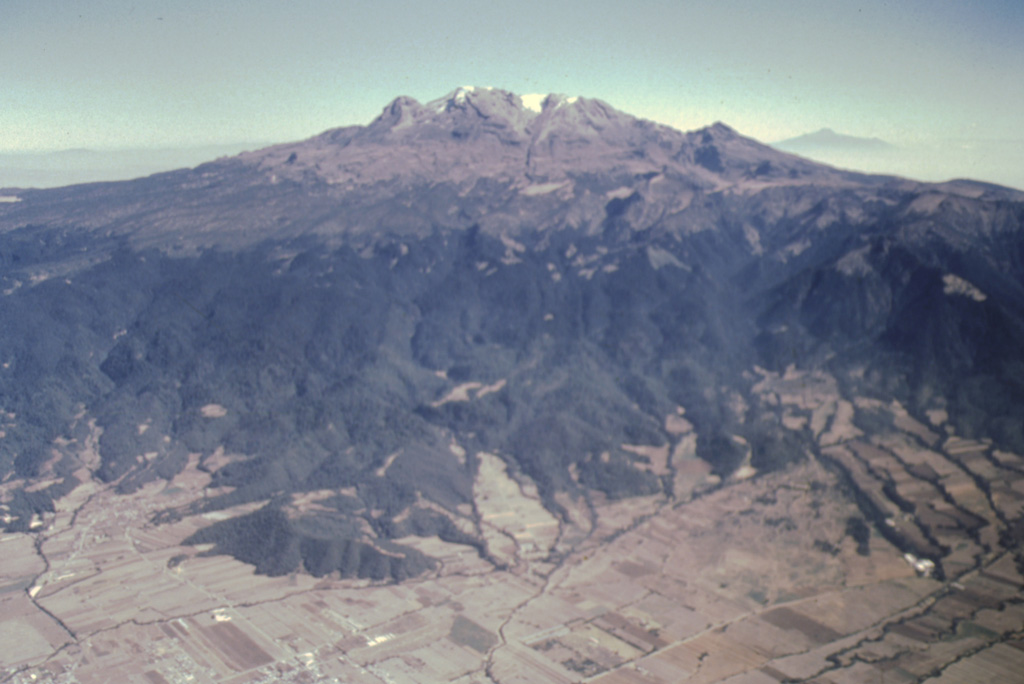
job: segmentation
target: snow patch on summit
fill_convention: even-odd
[[[537,113],[541,113],[543,108],[543,102],[548,96],[544,94],[536,93],[526,94],[520,96],[523,107]]]

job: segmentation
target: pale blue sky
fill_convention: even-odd
[[[876,136],[899,144],[954,139],[1024,139],[1024,3],[1019,0],[922,0],[838,2],[824,0],[571,2],[524,0],[512,2],[345,2],[337,0],[0,0],[0,151],[53,149],[199,145],[243,141],[284,141],[304,138],[334,126],[369,122],[392,97],[405,93],[425,102],[461,85],[489,85],[520,92],[556,92],[602,98],[622,110],[687,130],[721,120],[754,137],[770,142],[828,126],[851,135]]]

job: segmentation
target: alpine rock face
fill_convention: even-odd
[[[0,207],[0,471],[5,529],[27,532],[83,482],[100,481],[125,495],[188,471],[202,474],[201,487],[153,513],[154,526],[192,518],[203,522],[188,541],[250,563],[259,571],[400,580],[437,568],[438,560],[406,540],[434,538],[463,546],[499,568],[509,564],[480,510],[481,472],[494,468],[535,492],[541,512],[567,529],[542,550],[552,560],[571,552],[599,503],[645,496],[678,503],[746,478],[780,472],[813,458],[831,464],[870,525],[909,554],[934,561],[938,573],[973,567],[929,522],[891,524],[892,511],[924,510],[895,478],[871,469],[845,442],[913,423],[931,449],[952,436],[1024,455],[1024,192],[968,181],[931,184],[832,169],[762,145],[721,124],[686,133],[630,116],[599,100],[466,87],[428,104],[398,97],[371,123],[143,179],[45,190],[5,189]],[[1015,548],[1022,529],[1019,511],[991,521],[1007,548]],[[979,537],[977,512],[949,524],[966,539]]]

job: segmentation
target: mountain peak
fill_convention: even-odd
[[[848,150],[881,151],[892,148],[892,145],[876,137],[866,138],[839,133],[827,126],[814,132],[774,143],[777,148],[799,153],[816,148],[832,148]]]
[[[567,96],[563,94],[555,93],[544,94],[540,93],[533,93],[519,96],[523,107],[538,114],[568,105],[572,105],[581,99],[577,96]]]
[[[451,107],[465,107],[471,98],[476,99],[489,95],[494,94],[495,89],[490,87],[461,86],[438,99],[427,103],[427,108],[438,107],[441,112],[446,108]],[[497,91],[501,94],[505,91]]]
[[[275,179],[317,177],[330,184],[362,187],[392,180],[410,184],[452,182],[459,184],[483,177],[510,183],[542,184],[559,182],[573,175],[649,176],[669,171],[700,186],[715,187],[744,182],[756,176],[760,184],[772,179],[787,183],[810,176],[833,173],[797,160],[745,137],[721,121],[689,134],[627,114],[598,99],[554,93],[518,93],[494,87],[460,86],[439,98],[422,103],[409,96],[395,98],[370,125],[332,129],[314,139],[259,151],[248,156]]]
[[[386,106],[380,115],[374,121],[371,126],[379,123],[391,127],[399,124],[404,121],[411,122],[416,116],[422,108],[421,104],[413,98],[406,96],[399,96]]]
[[[717,121],[701,130],[715,138],[722,139],[732,139],[742,137],[735,129],[720,121]]]
[[[638,119],[615,109],[603,101],[558,93],[530,93],[522,95],[494,87],[460,86],[442,97],[422,104],[410,97],[405,96],[394,99],[367,128],[368,139],[380,143],[426,144],[453,143],[461,148],[471,141],[497,140],[504,145],[525,148],[543,140],[587,140],[594,143],[618,144],[630,137],[630,131]],[[322,136],[337,142],[350,141],[349,135],[330,131]]]

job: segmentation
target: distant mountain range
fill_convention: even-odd
[[[563,520],[569,503],[656,494],[673,498],[684,459],[699,457],[713,470],[709,483],[782,467],[818,452],[814,424],[795,423],[781,404],[750,399],[760,372],[794,368],[830,374],[842,388],[912,412],[946,411],[959,436],[989,438],[1019,454],[1024,448],[1024,192],[970,181],[933,184],[836,170],[743,137],[723,123],[686,133],[628,115],[599,100],[559,96],[527,97],[496,89],[462,88],[429,103],[398,97],[373,122],[133,181],[0,193],[0,398],[0,470],[5,527],[22,531],[85,477],[129,490],[176,475],[194,457],[212,479],[190,506],[165,511],[156,521],[231,510],[192,538],[274,575],[295,571],[400,580],[432,567],[432,558],[394,541],[412,535],[441,537],[491,558],[471,497],[480,452],[497,454],[512,476],[534,484],[545,507]],[[856,414],[860,431],[873,430],[869,411]],[[296,508],[297,497],[317,494],[317,506]],[[681,423],[698,437],[680,447]],[[82,455],[88,440],[96,440],[97,459]]]
[[[773,143],[773,147],[798,154],[810,151],[823,150],[877,152],[892,151],[894,146],[876,137],[868,138],[852,136],[838,133],[830,128],[823,128],[817,131],[792,138]]]

